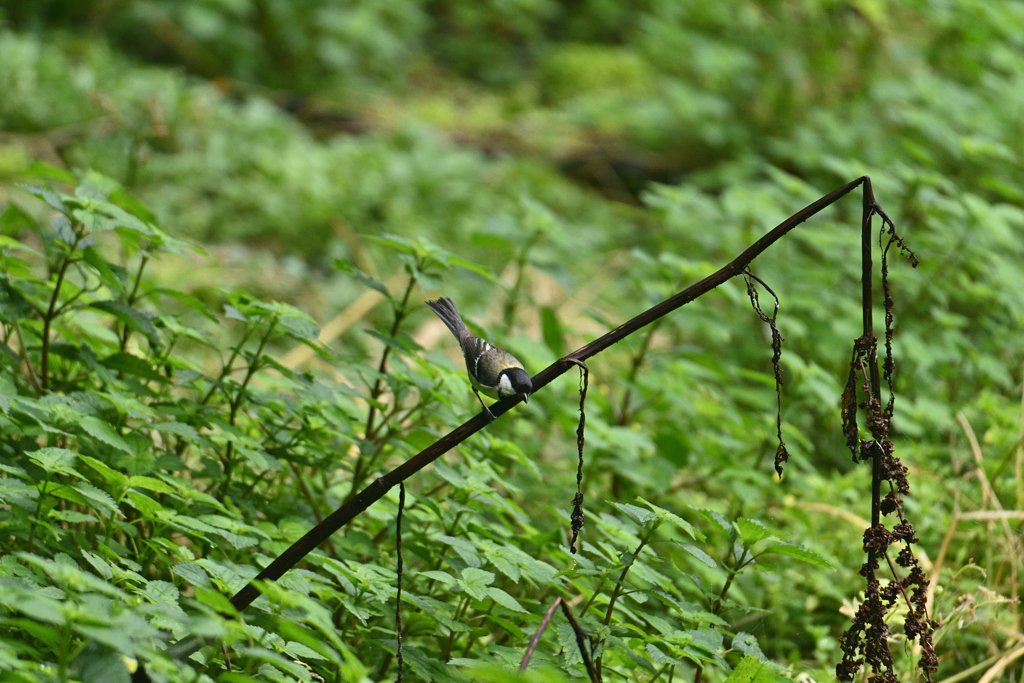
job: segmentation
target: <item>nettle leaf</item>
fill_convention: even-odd
[[[349,274],[355,277],[361,284],[382,294],[387,298],[392,298],[386,287],[383,283],[360,270],[354,263],[347,259],[336,259],[333,266],[338,270]]]
[[[725,681],[725,683],[775,683],[788,680],[778,675],[764,662],[751,655],[747,655],[740,662]]]
[[[434,538],[448,545],[471,567],[479,567],[482,563],[474,544],[466,539],[443,535],[439,535]]]
[[[150,363],[143,359],[126,352],[118,352],[100,361],[103,366],[113,370],[148,380],[166,383],[168,379],[156,371]]]
[[[79,420],[77,424],[81,429],[94,438],[104,443],[124,452],[129,453],[133,452],[128,443],[116,431],[110,424],[92,416],[88,416]]]
[[[105,514],[111,514],[118,511],[118,505],[111,496],[104,491],[86,482],[75,484],[72,488],[78,493],[86,499],[86,504],[97,510],[101,509]],[[55,495],[60,495],[57,491]]]
[[[50,447],[41,449],[27,454],[30,459],[48,473],[61,474],[83,479],[85,478],[74,469],[78,456],[75,452],[67,449]]]
[[[526,612],[526,610],[519,604],[517,600],[502,589],[492,586],[487,589],[487,595],[500,605],[515,612]]]
[[[583,662],[577,641],[575,632],[569,623],[562,621],[557,624],[558,642],[564,654],[564,666],[567,668],[575,666]]]
[[[756,637],[749,633],[739,631],[734,636],[732,642],[732,648],[746,655],[754,657],[762,662],[767,662],[767,659],[761,650],[757,641]]]
[[[53,509],[48,513],[48,517],[61,521],[75,524],[80,523],[99,522],[98,517],[91,515],[69,510],[61,510]]]
[[[774,554],[786,556],[801,560],[816,567],[832,570],[835,568],[821,556],[796,544],[788,543],[767,546],[759,555]]]
[[[651,503],[639,496],[637,500],[648,507],[660,518],[668,522],[681,529],[693,538],[702,542],[706,540],[703,534],[686,521],[674,513]]]
[[[760,522],[753,519],[741,518],[734,523],[738,532],[744,543],[748,546],[752,545],[756,542],[773,536],[773,532]]]
[[[20,184],[20,187],[30,194],[45,202],[52,208],[62,213],[66,213],[68,209],[58,195],[51,190],[36,184]]]
[[[718,565],[715,560],[703,550],[693,545],[679,542],[675,543],[694,557],[712,569]]]
[[[487,588],[494,580],[495,576],[493,573],[473,567],[468,567],[463,569],[461,577],[458,581],[459,585],[474,599],[481,600],[487,597],[488,593]]]
[[[610,501],[613,506],[617,508],[635,522],[641,526],[650,521],[658,520],[659,516],[653,512],[638,507],[627,503],[619,503]]]
[[[104,480],[108,484],[119,489],[123,488],[127,479],[125,475],[113,469],[104,463],[92,457],[84,455],[77,456],[86,464],[97,472]]]
[[[180,291],[164,288],[158,288],[148,291],[146,295],[157,294],[174,299],[202,315],[213,322],[217,321],[216,316],[212,313],[204,302],[196,297]]]
[[[90,265],[101,282],[112,291],[123,296],[128,285],[128,274],[126,269],[119,265],[105,261],[94,247],[90,246],[83,251],[84,260]]]
[[[190,425],[178,422],[166,422],[149,425],[149,428],[161,432],[170,433],[178,435],[194,441],[200,440],[200,436],[197,430]]]
[[[153,348],[158,349],[162,346],[157,329],[153,322],[155,315],[129,306],[116,300],[106,300],[91,303],[89,307],[111,314],[131,329],[145,335]]]
[[[728,520],[718,512],[711,510],[694,506],[689,506],[694,510],[701,514],[704,518],[716,525],[731,541],[734,536],[735,529]]]

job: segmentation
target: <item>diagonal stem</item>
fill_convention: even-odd
[[[541,371],[532,380],[534,394],[576,365],[574,361],[584,361],[600,353],[631,334],[712,290],[744,271],[754,259],[794,228],[831,205],[863,184],[869,189],[869,177],[863,176],[840,187],[802,209],[767,233],[726,266],[693,285],[649,309]],[[392,487],[408,478],[490,424],[488,417],[481,412],[388,473],[376,479],[287,549],[257,575],[254,581],[275,581],[338,530],[383,497]],[[230,599],[232,604],[239,612],[250,605],[261,593],[251,581]],[[189,637],[172,646],[168,651],[175,657],[187,657],[202,647],[201,639]],[[499,418],[522,400],[514,397],[496,402],[490,409]]]

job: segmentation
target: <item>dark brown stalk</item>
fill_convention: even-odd
[[[565,600],[561,600],[559,604],[575,634],[577,645],[590,679],[592,683],[601,683],[601,679],[599,671],[592,659],[588,650],[586,640],[586,636],[584,632]]]
[[[695,284],[647,310],[546,368],[532,378],[534,394],[575,366],[575,361],[585,361],[660,318],[703,295],[744,271],[753,260],[790,231],[869,180],[868,176],[863,176],[840,187],[807,206],[768,232],[727,265]],[[253,581],[275,581],[338,530],[383,497],[394,486],[408,478],[490,424],[489,416],[482,411],[393,470],[376,479],[303,536],[259,573]],[[251,581],[230,599],[232,604],[239,612],[249,606],[261,593]],[[202,647],[202,640],[188,637],[168,649],[176,657],[186,657]],[[489,409],[498,418],[513,408],[521,400],[517,397],[496,402]]]
[[[519,668],[519,672],[524,672],[527,668],[539,641],[551,620],[555,611],[562,602],[562,597],[557,597],[547,611],[542,619],[529,643],[525,652]]]

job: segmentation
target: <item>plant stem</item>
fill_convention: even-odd
[[[61,288],[68,268],[74,261],[69,254],[62,263],[58,271],[58,276],[47,312],[43,318],[42,350],[41,363],[41,386],[43,391],[48,390],[49,378],[49,355],[50,331]],[[72,255],[82,238],[76,234],[76,238],[70,249]]]
[[[127,299],[127,304],[130,308],[135,303],[140,284],[143,271],[150,257],[145,255],[142,258],[135,280],[133,288]],[[131,328],[125,323],[121,341],[121,352],[125,351],[128,343],[131,332]]]
[[[395,317],[389,333],[388,343],[385,344],[377,370],[377,377],[371,390],[370,403],[364,434],[364,438],[368,441],[372,440],[380,426],[386,424],[387,420],[383,419],[380,425],[374,426],[374,421],[377,414],[376,401],[383,393],[383,381],[382,376],[385,371],[394,340],[401,324],[408,313],[407,306],[409,298],[417,282],[415,275],[411,275],[400,304],[395,307]],[[346,497],[346,502],[354,496],[362,482],[366,472],[371,468],[361,451],[355,465],[349,493]]]
[[[246,374],[240,387],[230,406],[229,425],[234,426],[249,382],[258,370],[260,366],[260,357],[265,346],[274,331],[275,323],[270,323],[266,333],[261,339],[253,360],[248,366]],[[233,441],[229,440],[226,446],[224,460],[224,479],[220,488],[220,496],[222,499],[226,492],[230,482],[233,466]]]
[[[653,529],[642,537],[638,546],[632,555],[632,561],[624,566],[622,571],[616,584],[609,602],[603,622],[604,626],[609,626],[616,601],[620,594],[626,577],[633,563],[637,561],[642,550],[648,542],[653,531]],[[595,661],[596,672],[599,678],[601,674],[603,661],[603,655]]]

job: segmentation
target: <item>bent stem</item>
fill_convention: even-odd
[[[374,480],[282,553],[230,599],[232,604],[239,612],[248,606],[261,594],[254,581],[276,581],[334,533],[383,497],[391,488],[415,474],[470,437],[488,426],[489,422],[484,413],[479,413],[391,471]],[[532,378],[534,394],[576,365],[569,359],[584,361],[600,353],[625,338],[742,273],[753,260],[790,231],[862,185],[869,183],[868,176],[862,176],[840,187],[807,206],[768,232],[726,266],[673,296],[647,310],[546,368]],[[175,658],[187,657],[202,647],[203,639],[189,637],[172,646],[169,651]],[[516,397],[499,401],[490,408],[498,418],[513,408],[522,399]]]

